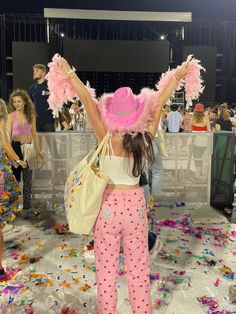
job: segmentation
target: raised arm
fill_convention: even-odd
[[[158,98],[155,112],[153,114],[153,119],[150,126],[149,130],[153,137],[154,135],[155,137],[158,126],[160,119],[161,114],[163,107],[167,102],[179,84],[180,80],[184,78],[185,78],[186,75],[188,70],[188,64],[190,64],[186,62],[180,67],[176,69],[171,81],[169,83],[164,89]]]
[[[86,87],[76,74],[71,68],[67,62],[64,58],[61,58],[61,61],[59,62],[59,66],[62,72],[67,75],[69,79],[72,86],[78,95],[79,98],[84,105],[85,107],[86,112],[91,122],[92,127],[95,133],[98,140],[99,141],[101,141],[106,134],[107,131],[102,121],[95,102]]]

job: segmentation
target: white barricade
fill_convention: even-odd
[[[209,204],[210,200],[210,181],[211,165],[212,143],[212,133],[181,133],[173,134],[167,133],[166,136],[168,152],[168,157],[163,158],[164,176],[161,201],[171,202],[178,201],[190,203],[200,203]],[[40,169],[35,169],[33,176],[33,200],[38,203],[47,202],[47,201],[59,204],[63,203],[64,186],[67,178],[70,172],[74,167],[94,146],[96,142],[95,135],[91,132],[60,132],[56,133],[39,133],[42,150],[45,155],[44,162]]]

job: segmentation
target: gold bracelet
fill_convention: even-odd
[[[69,79],[70,80],[76,78],[77,78],[77,76],[75,72],[73,71],[71,72],[67,75],[68,80]]]
[[[173,77],[178,83],[182,80],[180,79],[178,79],[173,73]]]
[[[67,76],[71,75],[69,74],[76,72],[74,71],[76,70],[72,69],[67,72],[66,73]]]

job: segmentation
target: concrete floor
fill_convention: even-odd
[[[209,207],[199,204],[198,206],[188,205],[184,207],[165,206],[156,208],[151,212],[150,227],[157,233],[159,238],[164,244],[160,253],[151,265],[152,283],[152,296],[154,313],[189,314],[214,313],[206,306],[202,306],[197,299],[203,296],[214,297],[218,305],[218,311],[224,311],[228,313],[236,313],[236,307],[229,303],[229,286],[235,284],[235,279],[224,277],[224,265],[232,270],[231,276],[236,268],[236,225],[230,224],[224,216]],[[47,211],[42,208],[42,214],[40,218],[32,220],[23,220],[19,214],[13,229],[4,234],[5,242],[4,265],[8,268],[7,276],[4,280],[0,280],[0,313],[68,313],[95,314],[96,302],[95,265],[93,257],[93,251],[85,251],[84,249],[92,239],[92,236],[80,236],[68,234],[57,234],[53,227],[57,224],[65,223],[65,217],[57,215],[52,211]],[[119,314],[131,314],[125,277],[123,273],[124,265],[123,255],[120,255],[120,271],[117,285],[118,289],[118,308]],[[180,284],[172,283],[176,275],[181,282]],[[164,296],[163,287],[169,287]],[[214,261],[214,265],[210,266],[210,261]],[[217,282],[218,286],[213,284]]]

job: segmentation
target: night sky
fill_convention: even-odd
[[[43,7],[49,7],[83,9],[119,10],[132,10],[155,11],[189,11],[193,12],[193,18],[218,18],[228,20],[236,20],[236,0],[100,0],[50,0],[17,0],[10,1],[4,0],[0,0],[0,13],[14,12],[29,13],[38,13],[43,14]]]

